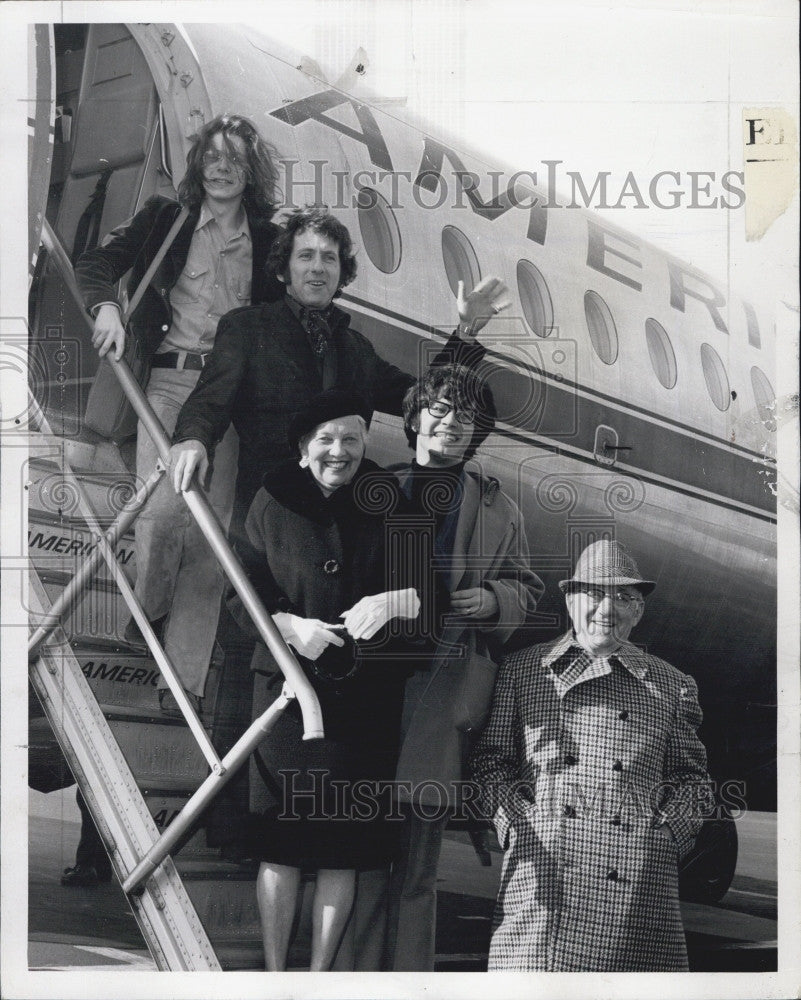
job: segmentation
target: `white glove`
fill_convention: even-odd
[[[370,639],[393,618],[415,619],[420,612],[420,600],[415,589],[409,588],[404,590],[391,591],[362,598],[353,607],[342,614],[345,626],[354,639]]]
[[[345,644],[343,639],[331,630],[341,628],[339,625],[331,625],[316,619],[308,619],[280,611],[272,616],[275,623],[285,641],[290,645],[302,656],[310,660],[316,660],[330,644],[341,647]]]

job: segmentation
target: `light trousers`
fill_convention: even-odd
[[[137,573],[135,592],[150,621],[167,616],[163,636],[164,650],[187,691],[203,698],[219,617],[220,603],[225,585],[225,576],[181,495],[175,493],[169,476],[165,476],[136,521],[135,534]],[[158,368],[152,371],[147,389],[147,397],[169,437],[173,434],[180,409],[197,382],[200,372]],[[238,436],[231,425],[215,451],[213,474],[206,496],[226,532],[231,518],[237,474]],[[140,421],[138,429],[136,459],[137,475],[144,480],[154,470],[158,456],[157,449]],[[167,687],[161,679],[158,687]]]

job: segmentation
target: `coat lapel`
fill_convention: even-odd
[[[263,226],[254,223],[249,217],[249,224],[251,237],[252,261],[251,302],[255,304],[262,300],[264,294],[263,289],[266,279],[264,262],[272,241],[268,232]]]
[[[277,302],[282,301],[285,293],[285,287],[265,265],[271,248],[279,233],[278,229],[273,223],[254,221],[249,214],[248,218],[251,232],[253,264],[252,268],[251,305],[257,305],[263,302]]]
[[[278,348],[284,362],[288,367],[296,369],[299,376],[306,381],[308,385],[317,387],[321,385],[320,375],[312,351],[305,333],[298,319],[283,299],[280,303],[263,306],[262,316],[267,320],[269,331]],[[315,392],[321,391],[316,387]]]
[[[462,589],[466,584],[470,571],[470,557],[479,554],[481,532],[477,523],[481,489],[480,481],[466,473],[462,477],[464,493],[461,503],[454,541],[449,587],[451,591]]]

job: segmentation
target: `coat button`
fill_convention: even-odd
[[[622,721],[627,721],[629,718],[629,713],[626,709],[619,711],[619,719]]]
[[[162,332],[168,332],[169,328],[170,327],[166,324],[163,324],[161,327]]]
[[[624,768],[622,761],[616,760],[612,766],[612,770],[616,772],[622,772]]]
[[[618,814],[616,814],[611,817],[610,822],[611,826],[620,826],[622,822],[621,816]]]
[[[338,573],[340,569],[340,567],[337,561],[333,559],[328,559],[323,565],[323,569],[326,574],[332,575]]]
[[[612,869],[608,870],[607,875],[607,879],[613,882],[618,881],[619,877],[618,869]]]
[[[563,805],[563,815],[568,818],[574,818],[576,814],[575,808],[570,805]]]
[[[570,766],[577,765],[578,761],[577,757],[570,753],[566,753],[564,757],[564,762],[566,766]]]

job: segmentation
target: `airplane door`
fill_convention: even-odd
[[[46,40],[51,39],[55,70],[50,70],[49,114],[54,120],[51,155],[41,158],[49,167],[34,174],[38,200],[31,199],[31,212],[43,211],[70,255],[74,255],[78,222],[92,203],[99,211],[90,228],[97,240],[134,213],[143,198],[157,192],[174,196],[171,180],[165,169],[159,102],[154,80],[139,46],[125,26],[119,24],[55,25],[36,29],[37,95],[46,88]],[[90,332],[86,317],[67,291],[57,270],[42,257],[31,288],[30,321],[32,371],[38,372],[34,389],[45,412],[66,434],[79,432],[85,397],[99,361],[90,344]],[[31,236],[37,248],[42,220],[32,219]],[[41,145],[37,120],[33,142]],[[42,112],[37,99],[37,116]]]
[[[38,24],[29,26],[28,93],[35,96],[33,107],[33,117],[29,119],[28,162],[29,189],[28,208],[28,246],[29,273],[31,280],[38,254],[41,232],[46,206],[53,151],[53,140],[55,105],[55,56],[52,25]]]
[[[105,233],[131,215],[140,201],[140,194],[152,194],[157,187],[166,187],[165,194],[172,192],[172,185],[158,183],[159,158],[154,156],[154,146],[159,142],[158,101],[155,85],[141,50],[125,26],[118,24],[92,24],[87,27],[83,52],[67,48],[57,54],[60,70],[58,84],[65,98],[63,108],[71,112],[71,131],[60,176],[52,181],[62,185],[55,227],[70,252],[78,220],[85,209],[104,170],[111,170],[100,222],[100,232]],[[142,191],[147,176],[150,190]]]

